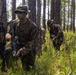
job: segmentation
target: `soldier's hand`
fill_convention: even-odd
[[[23,49],[21,47],[17,52],[16,57],[19,57],[21,52]]]
[[[20,55],[20,51],[18,51],[16,55],[16,57],[19,57]]]
[[[54,36],[56,35],[51,35],[52,38],[56,37]]]

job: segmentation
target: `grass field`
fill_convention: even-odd
[[[54,49],[50,39],[49,36],[48,32],[47,31],[46,38],[46,42],[43,46],[42,50],[42,54],[39,58],[37,55],[35,64],[36,66],[35,70],[31,70],[30,72],[24,72],[22,69],[21,65],[21,61],[19,59],[18,62],[18,66],[14,66],[14,70],[13,72],[11,68],[10,68],[7,73],[8,74],[2,74],[4,73],[0,72],[0,75],[76,75],[76,35],[74,33],[70,32],[66,33],[67,32],[64,32],[65,38],[65,40],[63,44],[60,49],[60,51],[58,51]]]

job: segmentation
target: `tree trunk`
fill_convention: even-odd
[[[46,28],[46,23],[45,25],[46,21],[45,19],[46,17],[46,11],[45,13],[46,9],[46,0],[43,0],[43,28],[47,29]]]
[[[22,0],[22,5],[26,4],[25,3],[25,0]]]
[[[64,1],[64,17],[63,22],[64,20],[63,25],[63,29],[65,32],[65,0]]]
[[[75,0],[72,0],[73,8],[73,31],[75,34]]]
[[[0,22],[2,22],[4,27],[6,27],[7,23],[7,19],[6,10],[6,0],[0,0]]]
[[[37,14],[36,23],[40,28],[41,20],[41,0],[37,0]]]
[[[61,24],[61,0],[51,0],[51,19],[53,19],[56,24]]]
[[[32,21],[36,23],[36,0],[28,0],[28,2],[29,8],[31,12],[30,11],[29,17]]]
[[[67,32],[68,32],[69,20],[69,12],[70,0],[68,0],[68,19],[67,28]]]
[[[71,32],[73,28],[73,7],[72,9],[73,5],[71,0],[71,21],[70,28]]]
[[[16,18],[16,16],[14,12],[16,8],[16,0],[12,0],[12,20]]]
[[[49,5],[50,1],[48,0],[48,21],[49,19]]]

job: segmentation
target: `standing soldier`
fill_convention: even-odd
[[[62,45],[64,38],[63,32],[60,25],[58,24],[54,24],[53,20],[49,20],[47,23],[50,35],[50,37],[53,43],[54,47],[58,50],[60,50],[60,46]]]
[[[15,10],[16,15],[17,13],[18,20],[14,20],[10,22],[12,23],[9,23],[13,25],[11,26],[15,29],[12,31],[11,29],[13,28],[10,28],[9,32],[11,35],[12,37],[14,34],[15,41],[14,39],[15,44],[16,48],[15,46],[16,50],[15,48],[16,52],[17,50],[16,57],[21,57],[22,65],[22,66],[24,70],[28,70],[29,71],[32,66],[33,69],[35,65],[35,61],[36,53],[35,44],[36,42],[35,41],[38,36],[39,30],[38,26],[34,23],[28,18],[27,17],[29,10],[28,11],[28,6],[24,5],[22,6],[20,6],[16,9],[18,10]]]

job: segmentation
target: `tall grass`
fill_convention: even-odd
[[[65,39],[63,44],[60,49],[60,51],[55,50],[49,37],[49,33],[47,31],[46,38],[46,42],[43,46],[42,50],[42,54],[39,58],[37,55],[36,59],[36,63],[35,61],[36,68],[35,69],[28,72],[25,71],[25,73],[22,69],[21,62],[22,61],[18,60],[18,66],[15,66],[14,69],[16,70],[12,71],[12,69],[9,69],[7,75],[76,75],[76,38],[75,40],[76,36],[74,33],[70,32],[66,33],[68,32],[64,32],[65,36]]]

